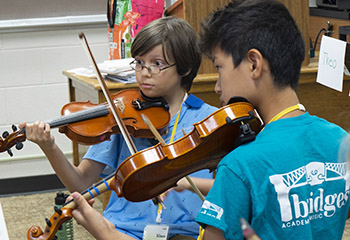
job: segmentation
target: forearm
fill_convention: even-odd
[[[79,165],[78,167],[73,165],[67,158],[60,148],[55,144],[50,147],[40,147],[46,156],[57,175],[63,184],[70,192],[77,191],[81,192],[85,190],[89,187],[95,182],[99,174],[94,167],[94,172],[90,172],[88,167],[86,167],[86,164]]]
[[[133,240],[135,239],[123,233],[118,231],[115,227],[116,226],[104,217],[98,212],[90,206],[88,202],[83,198],[81,194],[76,192],[71,195],[78,207],[72,211],[72,215],[78,223],[86,229],[95,239],[100,240],[116,240],[114,239],[123,240]],[[90,202],[91,206],[93,203],[93,199]]]
[[[214,179],[207,179],[201,178],[191,177],[192,182],[194,183],[203,195],[207,195],[209,192],[214,182]],[[187,180],[185,177],[178,182],[178,187],[181,188],[183,189],[181,190],[189,190],[193,192],[194,192],[194,190],[193,188]]]
[[[101,222],[99,222],[95,224],[91,223],[86,226],[84,226],[96,240],[116,240],[114,239],[123,240],[133,240],[135,239],[131,237],[118,231],[113,224],[106,219],[102,216]]]

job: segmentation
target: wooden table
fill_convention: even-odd
[[[77,101],[89,101],[93,103],[101,103],[106,101],[103,93],[97,79],[85,77],[70,73],[64,70],[62,74],[68,77],[69,87],[69,92],[70,102]],[[215,106],[220,107],[220,102],[219,97],[214,91],[214,87],[218,74],[204,74],[198,76],[195,80],[191,90],[191,92],[208,103]],[[124,89],[133,88],[137,88],[137,83],[128,84],[106,81],[107,86],[112,94]],[[73,160],[75,165],[78,165],[80,160],[86,151],[88,146],[79,145],[73,142]]]
[[[306,108],[309,113],[322,117],[341,126],[346,130],[350,130],[350,100],[349,96],[350,82],[350,77],[344,75],[344,90],[342,93],[331,89],[320,84],[316,83],[317,69],[318,62],[316,58],[313,58],[308,66],[302,67],[298,89],[297,93],[301,102]],[[63,71],[63,74],[68,77],[70,97],[70,101],[85,101],[89,100],[94,103],[106,102],[97,80],[92,78],[84,77]],[[218,77],[218,74],[199,74],[194,81],[191,92],[208,103],[215,106],[220,107],[219,97],[214,91],[215,83]],[[137,88],[137,84],[128,84],[106,81],[107,86],[112,94],[126,88]],[[87,149],[73,142],[73,154],[74,164],[78,165],[79,161]]]
[[[302,67],[297,94],[301,102],[306,108],[309,113],[322,117],[341,126],[348,131],[350,128],[350,100],[349,96],[350,82],[348,76],[344,76],[344,90],[342,93],[331,89],[320,84],[316,83],[317,71],[317,67],[318,63],[316,58],[313,58],[308,66]],[[63,74],[68,77],[69,85],[70,101],[85,101],[89,100],[94,103],[98,103],[105,102],[105,98],[97,80],[80,76],[63,71]],[[215,84],[219,74],[199,74],[192,85],[191,92],[208,103],[215,106],[220,107],[219,97],[214,91]],[[73,156],[74,164],[78,165],[88,147],[73,142]],[[107,86],[112,94],[121,90],[129,88],[137,88],[137,84],[128,84],[106,81]],[[104,208],[106,207],[110,196],[110,192],[99,196]]]

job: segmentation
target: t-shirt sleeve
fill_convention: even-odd
[[[101,175],[101,177],[105,177],[112,173],[117,168],[118,149],[117,149],[119,145],[120,139],[119,135],[112,135],[110,140],[104,141],[98,144],[90,146],[83,158],[85,159],[89,159],[95,161],[105,164],[107,165]]]
[[[240,177],[224,165],[221,165],[218,169],[214,184],[206,198],[198,215],[197,216],[196,221],[203,227],[210,225],[222,231],[226,239],[243,239],[239,222],[240,218],[249,219],[250,205],[249,189]]]

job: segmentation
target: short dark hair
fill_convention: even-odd
[[[271,73],[274,79],[274,84],[281,88],[289,86],[296,90],[299,78],[301,66],[305,56],[305,48],[302,36],[294,20],[285,6],[280,2],[273,0],[234,0],[226,6],[212,13],[209,18],[202,22],[202,27],[200,35],[200,47],[201,51],[210,57],[212,51],[215,47],[219,47],[224,52],[231,55],[236,68],[247,55],[249,49],[257,49],[269,63]]]
[[[169,63],[167,57],[174,61],[176,64],[176,68],[179,75],[182,76],[181,85],[188,91],[190,90],[193,80],[196,76],[201,63],[201,54],[198,45],[198,38],[196,33],[190,25],[185,20],[172,17],[164,17],[155,20],[146,25],[139,31],[134,40],[131,47],[131,51],[132,57],[144,55],[156,46],[161,44],[163,48],[163,54],[167,63]]]

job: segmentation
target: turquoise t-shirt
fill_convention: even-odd
[[[322,119],[306,113],[297,117],[278,120],[267,125],[264,130],[257,135],[256,140],[237,148],[220,161],[214,184],[196,219],[202,226],[209,225],[214,226],[222,231],[226,239],[243,239],[239,221],[242,217],[248,220],[261,239],[267,240],[294,239],[341,240],[349,207],[349,179],[344,161],[339,161],[338,154],[340,144],[347,134],[343,129]]]
[[[109,202],[104,212],[104,216],[115,225],[118,230],[128,235],[137,239],[142,239],[144,227],[148,224],[156,224],[158,206],[153,204],[152,200],[141,202],[132,202],[128,201],[124,198],[118,198],[115,192],[112,192]],[[180,193],[173,191],[169,193],[164,202],[166,209],[162,209],[162,224],[166,224],[170,226],[169,237],[179,234],[191,236],[196,238],[199,232],[199,225],[195,222],[195,218],[202,204],[202,202],[198,196],[190,191],[184,191]],[[101,177],[105,177],[115,171],[121,162],[130,156],[128,148],[124,140],[121,135],[113,135],[110,141],[106,141],[90,147],[84,158],[100,162],[107,165]],[[174,140],[184,137],[184,133],[191,133],[194,124],[204,119],[218,109],[205,103],[193,95],[189,95],[185,102],[183,103]],[[135,138],[134,143],[138,151],[153,146],[149,139],[141,138]],[[162,136],[166,143],[169,143],[171,135],[177,115],[172,117],[167,134]],[[192,174],[189,176],[204,178],[213,178],[213,175],[207,170],[202,170]]]

